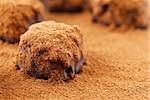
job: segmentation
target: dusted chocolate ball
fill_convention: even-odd
[[[41,3],[37,1],[33,3],[34,0],[30,0],[26,1],[20,0],[19,1],[15,0],[8,0],[8,1],[3,0],[1,1],[0,2],[0,29],[0,39],[4,40],[5,41],[9,41],[7,42],[13,43],[18,42],[20,38],[20,35],[24,33],[28,28],[31,24],[38,22],[41,20],[41,16],[39,10],[41,5],[42,5]]]
[[[16,67],[26,73],[37,78],[44,79],[48,79],[48,78],[56,80],[62,79],[62,80],[66,81],[70,79],[74,78],[75,74],[80,72],[80,67],[85,61],[83,53],[83,42],[82,35],[78,27],[74,25],[73,26],[64,24],[62,23],[57,23],[53,21],[47,21],[39,23],[38,23],[31,26],[27,32],[21,36],[21,40],[20,40],[18,53],[17,58],[17,62]]]
[[[136,28],[140,28],[144,29],[148,27],[148,14],[147,10],[148,8],[147,1],[145,0],[91,0],[90,5],[91,3],[91,12],[93,17],[93,21],[96,22],[103,23],[101,24],[113,26],[115,28],[121,28],[125,30],[127,30],[131,27]]]

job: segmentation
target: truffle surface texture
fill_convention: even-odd
[[[16,67],[24,72],[29,74],[30,75],[40,79],[47,79],[58,80],[60,79],[66,81],[74,78],[76,74],[80,72],[80,66],[84,64],[85,63],[85,59],[83,53],[83,37],[78,26],[74,25],[68,25],[61,23],[57,23],[53,21],[47,21],[39,23],[38,23],[31,25],[31,26],[27,32],[21,36],[21,40],[20,40],[17,58],[17,63]]]

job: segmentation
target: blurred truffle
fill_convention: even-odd
[[[42,17],[39,10],[42,5],[38,0],[0,0],[0,28],[1,26],[0,33],[0,39],[12,43],[18,42],[21,34],[22,34],[27,30],[30,25],[36,22],[38,22],[42,20]]]
[[[96,22],[98,22],[107,25],[113,26],[115,28],[125,28],[126,31],[129,27],[139,28],[144,29],[148,27],[148,16],[147,12],[148,7],[147,2],[146,0],[94,0],[90,2],[91,4],[91,12],[93,17],[93,21]]]

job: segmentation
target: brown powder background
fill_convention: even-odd
[[[13,99],[18,100],[23,99],[27,99],[31,100],[34,99],[45,100],[58,99],[62,100],[65,99],[72,100],[70,99],[99,100],[123,100],[121,99],[128,100],[148,100],[148,67],[149,65],[147,57],[148,51],[148,31],[135,30],[129,31],[125,33],[115,32],[110,32],[107,28],[102,26],[99,24],[95,24],[91,22],[91,15],[87,12],[76,14],[68,14],[64,13],[56,14],[50,14],[44,18],[47,20],[51,19],[69,24],[78,24],[84,36],[84,41],[85,51],[87,58],[87,65],[83,66],[83,72],[78,75],[72,80],[68,82],[51,82],[43,80],[32,78],[28,76],[23,74],[15,69],[15,64],[18,45],[16,43],[15,45],[6,43],[0,41],[0,96],[1,100]]]

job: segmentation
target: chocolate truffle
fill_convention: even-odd
[[[119,28],[123,27],[127,29],[130,27],[139,28],[147,28],[148,24],[148,21],[147,6],[148,8],[146,0],[95,0],[90,2],[92,8],[91,8],[93,19],[94,22],[98,22],[107,25],[114,26],[114,28]]]
[[[112,4],[111,2],[112,8],[111,6],[112,12],[112,18],[113,22],[115,25],[115,27],[120,26],[126,28],[124,29],[128,29],[130,27],[139,28],[144,29],[148,27],[148,16],[147,11],[148,7],[147,0],[121,0],[117,2],[118,1],[112,0]]]
[[[24,72],[29,74],[30,75],[40,79],[45,79],[58,80],[60,79],[66,81],[74,78],[75,74],[80,72],[80,66],[84,64],[85,60],[83,52],[83,42],[82,35],[79,28],[75,25],[72,26],[61,23],[57,23],[53,21],[46,21],[40,23],[34,24],[30,26],[29,30],[22,35],[20,40],[18,53],[17,58],[17,62],[16,67]]]
[[[28,28],[30,25],[41,20],[41,16],[39,10],[39,9],[42,4],[40,2],[36,1],[33,3],[34,0],[27,0],[29,1],[20,0],[16,1],[18,0],[0,0],[0,31],[0,39],[12,43],[18,42],[20,38],[20,35],[24,33]]]

